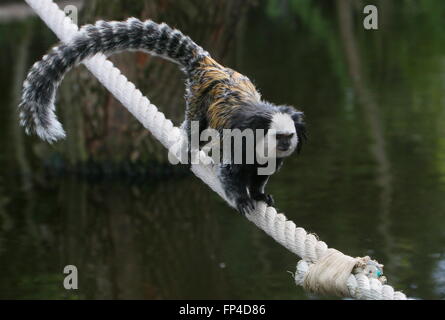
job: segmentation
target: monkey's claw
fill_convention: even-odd
[[[254,195],[253,198],[254,200],[259,201],[265,202],[268,206],[274,206],[274,200],[272,196],[273,195],[267,194],[262,193],[260,194]]]
[[[253,201],[251,199],[247,198],[243,198],[238,200],[236,205],[238,210],[241,214],[246,215],[250,213],[255,209],[255,205]]]
[[[273,196],[269,194],[267,194],[266,197],[266,202],[268,206],[274,206],[275,204]]]

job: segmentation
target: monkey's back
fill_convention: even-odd
[[[252,82],[245,76],[229,68],[224,67],[210,57],[206,57],[201,60],[193,73],[188,80],[186,99],[187,104],[186,119],[190,121],[199,121],[201,126],[209,127],[218,130],[231,128],[230,121],[234,113],[240,108],[247,104],[254,104],[260,102],[261,97]],[[199,128],[201,130],[206,128]]]

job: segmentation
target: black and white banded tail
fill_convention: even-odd
[[[149,20],[143,22],[135,18],[131,18],[123,22],[115,22],[100,21],[93,25],[83,26],[69,43],[56,46],[40,61],[34,64],[30,71],[24,84],[21,101],[19,106],[20,116],[20,124],[25,127],[27,133],[35,133],[41,138],[49,142],[56,141],[65,137],[65,133],[55,114],[55,95],[58,87],[64,76],[71,68],[98,53],[108,55],[127,50],[144,51],[174,62],[180,65],[182,70],[187,74],[191,73],[198,62],[209,54],[187,36],[163,23],[159,24]]]

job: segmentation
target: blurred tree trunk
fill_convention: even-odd
[[[166,161],[167,152],[132,116],[119,102],[95,80],[83,66],[72,71],[63,83],[59,93],[59,111],[68,133],[67,141],[59,147],[61,152],[71,164],[84,162],[88,159],[100,162],[145,161],[151,160]],[[157,22],[164,22],[179,29],[210,52],[212,56],[223,63],[235,56],[233,44],[242,19],[251,1],[233,0],[222,1],[206,0],[187,0],[182,1],[164,0],[153,0],[145,1],[135,0],[117,1],[96,0],[87,2],[79,15],[79,24],[93,23],[97,20],[124,20],[133,15],[142,20],[151,19]],[[127,52],[110,58],[115,64],[149,99],[177,125],[182,123],[185,105],[184,100],[184,76],[175,65],[167,61],[153,57],[141,52],[133,53]]]
[[[26,156],[25,146],[23,136],[24,134],[22,128],[18,127],[19,119],[18,114],[16,111],[16,107],[20,100],[23,80],[26,75],[26,64],[28,60],[28,48],[31,40],[32,30],[28,25],[24,29],[22,38],[18,41],[16,58],[13,70],[11,109],[11,117],[12,119],[10,127],[10,138],[14,146],[15,153],[14,154],[14,160],[20,173],[22,188],[27,190],[32,184],[30,177],[31,170],[30,165]]]

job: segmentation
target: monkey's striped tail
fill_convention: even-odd
[[[20,116],[20,123],[25,129],[28,134],[35,133],[41,138],[49,142],[53,142],[65,138],[65,133],[55,114],[55,97],[57,89],[64,76],[71,68],[98,53],[108,55],[127,50],[141,50],[174,62],[180,65],[182,70],[186,73],[190,73],[198,61],[209,54],[187,36],[163,23],[159,24],[149,20],[143,22],[135,18],[131,18],[123,22],[112,22],[100,21],[95,24],[83,26],[70,42],[55,47],[31,68],[23,87],[22,98],[19,106]]]

